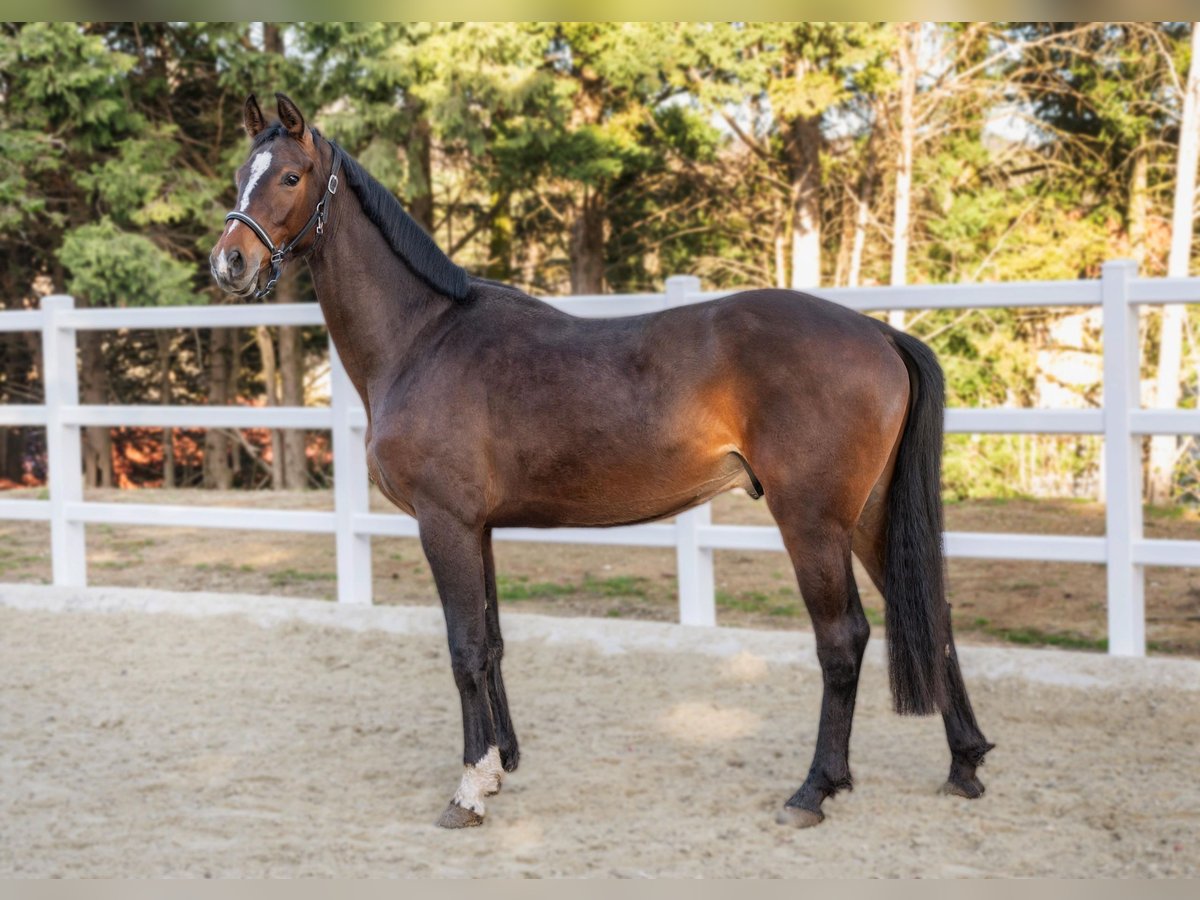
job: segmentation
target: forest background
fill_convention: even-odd
[[[226,302],[208,276],[207,255],[234,200],[233,173],[247,153],[240,112],[246,93],[284,91],[388,187],[452,257],[471,271],[544,295],[656,291],[671,274],[698,274],[709,289],[772,285],[798,288],[1092,278],[1106,259],[1134,258],[1145,276],[1198,274],[1195,226],[1200,37],[1193,23],[389,23],[385,24],[5,23],[0,26],[0,307],[31,308],[49,293],[68,292],[86,307]],[[80,332],[83,403],[322,403],[329,362],[323,330],[281,327],[180,332]],[[894,312],[891,321],[932,343],[946,368],[952,406],[1100,406],[1100,324],[1097,311],[1032,309]],[[328,433],[91,428],[85,434],[84,473],[90,485],[308,488],[329,484]],[[1099,439],[1083,436],[955,435],[948,437],[944,487],[948,498],[1098,495]],[[1142,318],[1143,403],[1195,409],[1200,378],[1200,305],[1147,309]],[[1146,442],[1146,499],[1159,504],[1200,504],[1200,441],[1160,436]],[[40,346],[33,333],[0,335],[0,404],[41,402]],[[44,430],[0,427],[0,486],[37,485],[45,478]],[[271,302],[313,302],[308,273],[293,265]]]

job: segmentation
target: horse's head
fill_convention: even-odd
[[[322,231],[325,205],[337,186],[336,174],[330,172],[330,163],[322,161],[320,149],[297,106],[283,94],[277,94],[279,123],[269,127],[255,97],[250,94],[245,103],[244,122],[252,147],[248,158],[236,173],[237,205],[227,218],[226,227],[210,254],[210,269],[217,283],[223,290],[242,296],[262,296],[271,289],[286,255],[306,252]]]

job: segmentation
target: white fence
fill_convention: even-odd
[[[338,601],[344,603],[372,603],[371,536],[417,536],[417,523],[407,515],[370,513],[363,443],[366,415],[332,347],[332,403],[330,408],[287,408],[79,405],[75,334],[81,330],[322,325],[316,304],[76,310],[70,296],[45,297],[40,310],[0,312],[0,331],[41,331],[45,371],[45,405],[0,405],[0,425],[46,426],[50,481],[49,500],[0,500],[0,518],[50,522],[54,584],[83,586],[87,577],[84,529],[90,523],[329,533],[336,535]],[[1147,540],[1143,535],[1140,438],[1146,434],[1200,434],[1200,410],[1141,410],[1139,400],[1138,305],[1200,302],[1200,279],[1138,279],[1132,261],[1107,262],[1100,281],[1092,281],[816,290],[818,294],[858,310],[952,308],[1102,306],[1104,336],[1104,408],[1091,410],[1013,409],[949,409],[946,415],[947,432],[1079,434],[1103,434],[1107,520],[1106,537],[1058,536],[948,532],[944,538],[948,556],[1107,564],[1109,653],[1138,656],[1145,653],[1144,566],[1200,566],[1200,541]],[[60,473],[80,473],[81,426],[120,426],[332,429],[337,469],[334,513],[84,501],[81,477],[58,477]],[[667,547],[676,548],[681,622],[696,625],[715,625],[714,549],[782,551],[782,541],[776,528],[713,524],[708,504],[678,516],[674,524],[648,524],[607,529],[501,529],[496,539]],[[696,277],[669,278],[665,294],[588,296],[550,299],[555,306],[582,316],[612,316],[644,313],[721,296],[727,292],[702,292]]]

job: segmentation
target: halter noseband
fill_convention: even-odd
[[[263,227],[250,216],[237,210],[231,211],[225,216],[225,222],[235,220],[246,224],[269,250],[272,269],[271,277],[265,287],[254,292],[254,299],[262,299],[271,293],[281,276],[283,263],[286,257],[293,251],[295,247],[315,225],[317,235],[323,235],[324,223],[328,214],[328,203],[337,192],[339,185],[338,173],[341,166],[341,150],[335,143],[329,141],[333,158],[332,165],[325,192],[306,224],[296,236],[281,247],[276,247]]]

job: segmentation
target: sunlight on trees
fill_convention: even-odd
[[[380,179],[450,254],[471,271],[541,294],[658,290],[670,274],[698,274],[710,289],[770,284],[793,287],[1090,278],[1106,258],[1135,257],[1146,276],[1200,274],[1196,251],[1197,35],[1192,23],[37,23],[0,25],[0,305],[29,308],[49,291],[68,291],[94,306],[219,301],[205,259],[234,195],[232,176],[245,151],[240,109],[246,93],[284,90]],[[96,334],[83,345],[86,369],[101,373],[84,387],[92,401],[299,403],[325,348],[322,333],[284,328],[172,335]],[[946,364],[952,405],[1094,405],[1099,401],[1098,318],[1080,310],[919,311],[893,321],[932,343]],[[317,436],[214,433],[114,437],[162,445],[150,465],[113,474],[108,431],[88,441],[91,481],[294,487],[325,483]],[[1092,443],[1049,437],[980,436],[948,442],[948,494],[1088,493],[1094,489],[1098,450]],[[1195,407],[1200,386],[1200,309],[1194,306],[1143,317],[1145,401]],[[1153,440],[1147,495],[1157,502],[1200,501],[1200,442],[1194,438]],[[20,334],[0,336],[0,402],[33,402],[40,392],[37,342]],[[0,483],[20,483],[37,448],[28,428],[0,428]],[[284,301],[312,300],[308,276],[298,268],[278,291]]]

